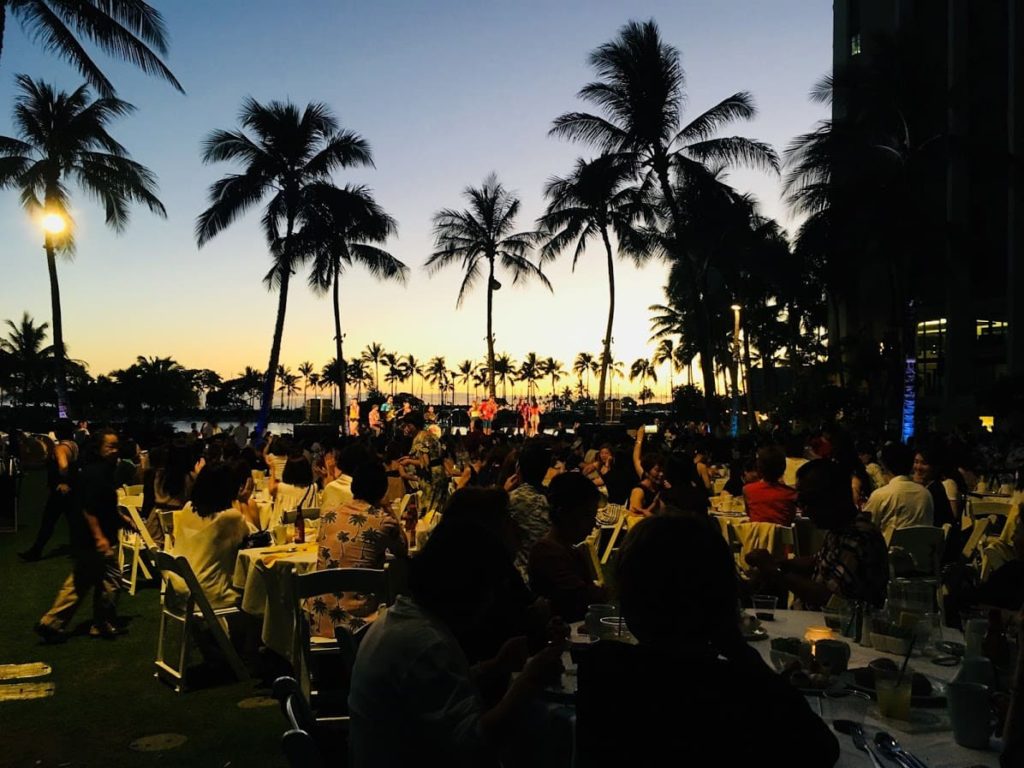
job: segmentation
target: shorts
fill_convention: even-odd
[[[482,428],[486,430],[486,429],[490,429],[492,425],[492,421],[487,419],[481,419]]]

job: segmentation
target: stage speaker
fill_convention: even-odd
[[[305,423],[316,424],[329,422],[332,412],[332,404],[330,400],[324,399],[312,398],[305,401]]]

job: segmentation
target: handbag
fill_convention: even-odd
[[[263,530],[249,533],[242,541],[241,549],[260,548],[271,546],[273,542],[270,531]]]

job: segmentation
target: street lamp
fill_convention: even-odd
[[[739,430],[739,398],[738,383],[740,368],[740,317],[741,307],[737,302],[731,305],[734,315],[733,344],[733,359],[734,365],[733,388],[731,423],[731,433],[733,437],[737,437]]]
[[[66,217],[57,212],[50,212],[43,215],[42,220],[42,225],[44,232],[48,235],[58,235],[65,231],[67,224]]]

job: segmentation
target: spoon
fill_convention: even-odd
[[[903,749],[892,735],[884,731],[879,731],[876,735],[874,740],[875,744],[883,754],[906,768],[928,768],[922,761],[912,754]]]
[[[837,731],[844,734],[850,735],[855,747],[864,752],[869,756],[875,768],[884,768],[870,747],[865,736],[862,725],[854,721],[842,719],[833,720],[833,724]]]

